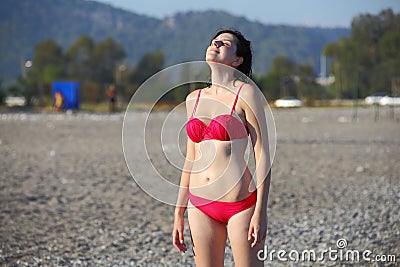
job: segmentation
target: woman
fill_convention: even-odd
[[[184,239],[184,213],[189,205],[188,216],[196,266],[224,266],[224,253],[227,237],[229,238],[236,266],[263,266],[263,262],[257,259],[257,252],[264,248],[267,226],[267,206],[270,178],[270,163],[268,147],[268,138],[263,99],[259,90],[239,77],[239,71],[249,77],[251,75],[252,57],[250,43],[240,32],[231,30],[222,30],[215,35],[206,51],[206,60],[211,69],[211,86],[191,92],[186,99],[188,121],[186,127],[188,136],[186,160],[182,173],[177,203],[175,210],[173,236],[173,244],[181,252],[187,251]],[[252,142],[256,166],[256,170],[254,180],[244,159],[249,136]]]

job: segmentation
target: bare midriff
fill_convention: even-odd
[[[206,140],[195,144],[195,159],[192,166],[189,188],[191,193],[198,196],[212,200],[232,202],[239,201],[248,197],[251,193],[249,191],[252,178],[245,159],[245,153],[248,141],[248,137],[241,139],[235,139],[230,141]]]

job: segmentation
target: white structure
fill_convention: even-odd
[[[335,77],[331,75],[328,76],[327,73],[327,59],[325,55],[321,55],[320,60],[320,75],[317,79],[316,77],[316,83],[323,86],[327,86],[330,85],[335,82]]]

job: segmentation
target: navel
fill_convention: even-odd
[[[225,155],[227,156],[231,155],[231,144],[230,144],[226,146],[225,149]]]

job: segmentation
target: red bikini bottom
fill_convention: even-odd
[[[190,201],[194,206],[213,219],[227,224],[230,218],[234,215],[251,207],[256,203],[257,195],[257,191],[254,191],[251,195],[241,201],[233,202],[216,201],[207,199],[194,195],[189,192],[189,197]]]

